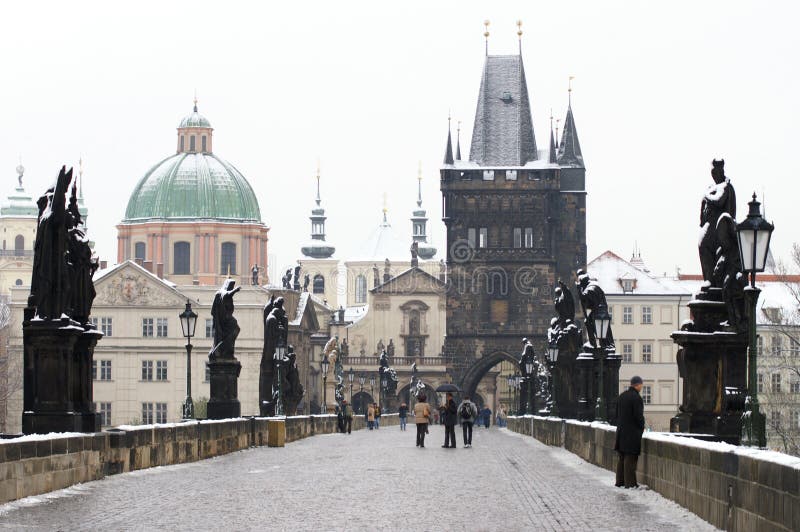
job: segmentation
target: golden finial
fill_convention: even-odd
[[[516,24],[518,28],[517,34],[520,39],[523,33],[521,27],[522,29],[522,22],[521,20],[517,20]]]
[[[384,215],[388,212],[388,208],[387,206],[388,202],[387,198],[387,194],[385,191],[383,194],[383,211]]]
[[[484,33],[485,41],[485,52],[487,56],[488,54],[488,39],[490,34],[489,32],[489,28],[490,22],[487,18],[484,22],[485,29]]]
[[[568,85],[568,93],[569,103],[571,107],[571,98],[572,86],[572,82],[575,78],[575,76],[569,76]]]
[[[558,143],[558,135],[559,129],[560,119],[557,118],[556,121],[556,137],[555,139],[557,145]]]

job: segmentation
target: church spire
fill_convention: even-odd
[[[560,142],[557,157],[558,164],[562,166],[569,166],[585,168],[574,118],[571,106],[571,96],[572,90],[571,83],[574,77],[570,76],[569,81],[569,87],[568,91],[569,95],[568,107]]]
[[[411,222],[412,220],[412,242],[417,242],[417,250],[419,257],[425,260],[429,260],[433,258],[437,251],[435,247],[429,244],[427,240],[427,217],[426,210],[422,208],[421,184],[422,180],[422,170],[420,161],[418,169],[418,191],[417,208],[412,213]]]
[[[457,123],[457,141],[456,154],[455,158],[456,160],[460,160],[462,159],[461,155],[460,142],[460,127],[461,123],[460,119]]]
[[[557,163],[556,144],[553,131],[553,120],[552,109],[551,107],[550,124],[550,135],[549,158],[549,163],[553,164]]]
[[[331,257],[335,251],[335,247],[330,243],[326,241],[326,231],[325,227],[326,219],[325,209],[321,205],[320,182],[320,165],[318,159],[317,163],[316,182],[316,196],[315,200],[316,206],[312,208],[310,217],[311,225],[311,242],[301,247],[301,251],[304,256],[317,259],[326,259]]]
[[[451,132],[450,124],[451,120],[451,116],[448,116],[448,133],[447,140],[446,151],[444,159],[444,164],[448,164],[450,165],[454,164],[453,151],[452,147]]]

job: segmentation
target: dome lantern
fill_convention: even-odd
[[[212,141],[213,129],[208,119],[198,113],[197,100],[195,96],[194,103],[193,112],[182,119],[177,129],[177,153],[212,153]]]

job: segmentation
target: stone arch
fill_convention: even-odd
[[[461,385],[462,392],[472,397],[476,394],[478,385],[489,370],[504,361],[509,361],[518,367],[520,362],[515,356],[503,351],[496,351],[475,361],[471,367],[465,373]]]
[[[352,404],[353,410],[356,415],[362,415],[366,413],[367,409],[367,405],[376,402],[372,396],[368,392],[364,391],[360,391],[353,394]]]

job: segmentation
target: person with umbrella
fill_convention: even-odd
[[[455,431],[455,426],[458,420],[457,408],[452,392],[447,392],[446,397],[445,404],[440,407],[440,417],[442,418],[445,429],[445,440],[443,448],[456,448]]]

